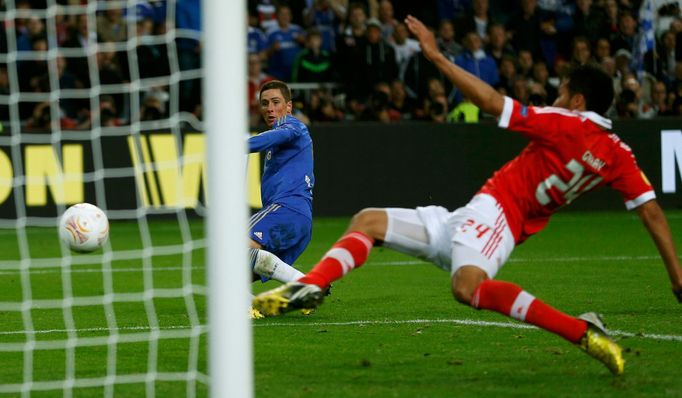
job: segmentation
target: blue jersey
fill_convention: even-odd
[[[314,184],[312,139],[306,126],[293,116],[289,115],[276,121],[272,129],[261,133],[248,139],[249,152],[265,152],[264,169],[261,184],[261,195],[263,207],[265,208],[275,203],[284,206],[305,216],[312,220],[312,192]]]
[[[268,44],[271,48],[277,41],[280,45],[279,49],[271,54],[268,60],[268,73],[283,81],[289,81],[291,77],[291,72],[293,63],[297,55],[301,48],[296,39],[300,36],[305,35],[303,29],[297,25],[291,24],[286,30],[282,30],[279,26],[268,31],[267,34]]]

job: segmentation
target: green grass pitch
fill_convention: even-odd
[[[599,312],[626,351],[625,375],[615,379],[602,365],[558,337],[490,312],[476,311],[455,302],[449,291],[449,275],[434,266],[384,249],[375,249],[364,267],[334,284],[333,293],[311,317],[294,313],[253,322],[255,397],[647,397],[682,397],[678,363],[682,353],[682,306],[674,301],[663,266],[653,244],[634,214],[623,212],[608,213],[566,213],[557,215],[546,230],[519,247],[497,278],[515,282],[539,298],[568,313]],[[192,266],[190,275],[183,275],[181,255],[152,256],[153,278],[145,283],[141,260],[122,260],[112,263],[112,286],[117,293],[141,292],[149,282],[157,289],[178,289],[189,276],[195,285],[204,285],[204,251],[198,248],[183,260]],[[8,267],[8,261],[19,258],[15,231],[0,231],[0,303],[21,300],[22,273]],[[347,219],[315,219],[313,240],[297,264],[308,271],[345,229]],[[31,311],[36,341],[66,340],[69,336],[61,309]],[[33,268],[29,278],[34,299],[61,299],[64,289],[60,268]],[[65,350],[38,350],[33,357],[33,381],[61,380],[66,372]],[[189,339],[180,338],[160,341],[158,372],[187,372]],[[106,376],[106,346],[76,348],[75,378],[94,378]],[[71,276],[74,297],[102,295],[104,281],[97,264],[87,264],[73,265]],[[108,336],[106,314],[102,306],[74,307],[77,337]],[[145,372],[150,347],[145,342],[117,345],[118,375]],[[154,299],[159,327],[168,330],[189,325],[186,302],[181,299]],[[150,326],[143,303],[116,303],[116,318],[120,334],[139,332]],[[28,229],[29,250],[32,257],[59,257],[54,229]],[[19,312],[1,310],[0,315],[0,343],[25,343],[25,321]],[[24,381],[24,356],[20,352],[0,352],[0,387]],[[136,223],[112,223],[111,241],[114,250],[133,250],[143,248]],[[183,237],[175,222],[150,221],[152,243],[161,246],[182,244]],[[184,397],[189,386],[184,382],[158,381],[153,385],[157,397]],[[144,382],[115,385],[115,397],[145,397]],[[677,243],[682,239],[682,211],[667,212]],[[102,387],[73,389],[73,397],[102,397]],[[194,296],[201,323],[205,323],[205,299],[201,293]],[[194,220],[189,231],[192,240],[203,238],[202,223]],[[31,392],[31,397],[61,397],[61,390]],[[203,334],[198,371],[206,370],[205,338]],[[278,286],[275,282],[253,284],[255,292]],[[197,396],[206,396],[207,389],[199,382],[196,386]],[[0,397],[18,397],[22,395],[0,393]]]

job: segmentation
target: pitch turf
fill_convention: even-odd
[[[516,282],[531,293],[570,314],[599,311],[626,351],[626,375],[614,379],[606,368],[560,338],[492,313],[476,311],[455,303],[450,294],[448,274],[431,265],[381,248],[374,251],[365,266],[334,285],[332,296],[311,317],[295,313],[254,322],[255,397],[558,397],[682,397],[678,363],[682,353],[682,306],[674,301],[665,272],[653,245],[634,213],[611,213],[566,213],[558,215],[545,231],[518,248],[497,278]],[[149,258],[154,271],[146,283],[160,289],[180,289],[190,276],[194,285],[204,284],[203,250],[195,250],[184,259],[193,269],[183,276],[181,255],[160,255]],[[346,219],[319,219],[315,221],[313,241],[298,263],[307,271],[345,229]],[[61,309],[31,310],[36,341],[64,340],[69,337]],[[142,260],[122,260],[113,262],[112,285],[116,293],[141,292],[145,286]],[[61,380],[67,371],[64,350],[37,350],[33,360],[33,381]],[[189,339],[162,340],[159,346],[158,372],[187,372]],[[31,269],[32,296],[36,299],[61,299],[64,289],[59,267]],[[74,375],[78,378],[94,378],[106,376],[106,347],[77,347]],[[75,307],[76,335],[80,338],[108,335],[106,312],[102,307]],[[72,284],[74,297],[102,295],[106,283],[94,264],[73,265]],[[189,325],[186,301],[182,299],[154,299],[159,326],[164,331]],[[146,342],[118,345],[117,367],[119,375],[146,371],[149,348]],[[114,306],[120,335],[144,331],[150,324],[142,303],[122,303]],[[16,311],[0,310],[0,343],[25,343],[25,319]],[[0,387],[23,382],[24,361],[22,352],[0,352]],[[34,257],[59,256],[54,229],[29,229],[30,254]],[[112,243],[114,250],[133,250],[143,247],[137,225],[130,223],[112,223]],[[20,273],[0,264],[0,304],[22,298]],[[150,222],[154,245],[179,245],[183,240],[175,222]],[[0,231],[1,261],[20,258],[14,231]],[[156,397],[185,397],[186,382],[154,382]],[[135,383],[115,386],[116,397],[142,397],[149,385]],[[682,236],[682,212],[668,212],[669,221],[678,242]],[[74,389],[73,397],[100,397],[103,388]],[[194,296],[201,323],[205,323],[205,298],[199,289]],[[202,239],[202,224],[196,220],[189,231],[192,239]],[[62,390],[31,393],[31,397],[62,397]],[[205,338],[201,339],[200,371],[205,371]],[[272,282],[254,285],[256,291],[277,286]],[[198,383],[197,396],[206,396],[206,388]]]

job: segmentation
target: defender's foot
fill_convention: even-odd
[[[624,361],[621,347],[608,336],[600,317],[596,313],[590,312],[579,316],[578,318],[588,322],[588,327],[585,334],[577,345],[588,354],[601,362],[615,375],[621,375],[624,370]]]
[[[316,285],[297,282],[289,282],[277,288],[267,291],[256,296],[252,302],[253,307],[259,311],[265,316],[278,316],[297,309],[303,309],[312,310],[319,306],[322,302],[324,297],[324,293],[322,289]]]

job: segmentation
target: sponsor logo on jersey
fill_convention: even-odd
[[[582,159],[582,160],[590,166],[598,171],[600,171],[606,164],[604,161],[596,157],[588,150],[583,154]]]
[[[525,118],[526,117],[528,116],[528,107],[524,105],[523,105],[520,110],[520,115]]]
[[[261,232],[254,232],[254,235],[260,240],[264,239],[263,238],[263,233]]]

